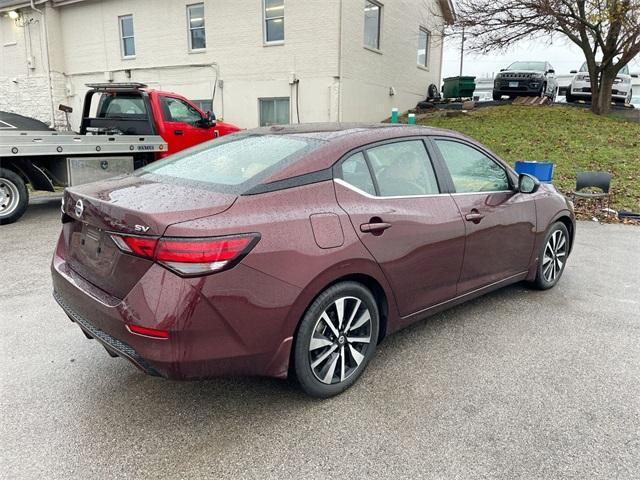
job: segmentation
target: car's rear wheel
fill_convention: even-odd
[[[502,94],[499,93],[494,91],[492,94],[492,97],[494,101],[498,101],[502,99]]]
[[[549,289],[556,285],[560,278],[564,270],[569,252],[570,240],[566,226],[561,222],[556,222],[551,226],[546,235],[539,256],[536,278],[533,285],[540,289]]]
[[[27,188],[24,182],[18,174],[10,170],[0,168],[0,225],[7,224],[17,221],[24,213],[28,205],[28,201],[29,197]]]
[[[334,396],[344,391],[356,382],[375,353],[378,338],[379,324],[379,312],[375,299],[370,291],[360,283],[348,281],[333,285],[318,296],[307,310],[301,322],[296,336],[294,350],[294,369],[296,377],[303,390],[310,395],[323,398]]]

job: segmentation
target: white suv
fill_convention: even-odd
[[[566,102],[572,102],[583,99],[586,100],[591,100],[591,87],[587,64],[585,61],[579,71],[572,70],[570,73],[575,74],[572,80],[566,95]],[[628,66],[624,66],[619,72],[614,81],[612,92],[612,101],[619,102],[630,103],[633,95],[631,80],[632,76],[629,72]]]

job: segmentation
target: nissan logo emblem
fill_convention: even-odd
[[[75,214],[79,219],[82,215],[84,210],[84,206],[82,200],[78,199],[75,205]]]

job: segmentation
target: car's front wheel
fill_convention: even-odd
[[[545,237],[539,256],[536,278],[533,285],[540,289],[549,289],[556,285],[560,278],[565,268],[569,252],[570,240],[567,228],[562,222],[556,222],[549,229]]]
[[[335,284],[319,295],[307,310],[301,322],[295,339],[294,354],[294,369],[296,377],[303,390],[310,395],[323,398],[337,395],[353,385],[362,373],[375,352],[378,338],[379,324],[379,312],[375,299],[370,291],[360,283],[347,281]]]

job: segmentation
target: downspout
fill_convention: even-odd
[[[343,68],[342,69],[343,61],[343,0],[339,0],[339,48],[338,77],[339,81],[338,96],[338,122],[341,122],[343,117],[342,112],[343,80],[342,76]]]
[[[45,54],[46,58],[47,78],[48,87],[50,96],[51,120],[51,127],[55,129],[55,115],[54,98],[52,81],[51,76],[51,70],[49,50],[48,31],[46,19],[43,11],[39,9],[35,6],[35,0],[30,0],[30,6],[32,10],[40,14],[43,27],[44,41]]]

